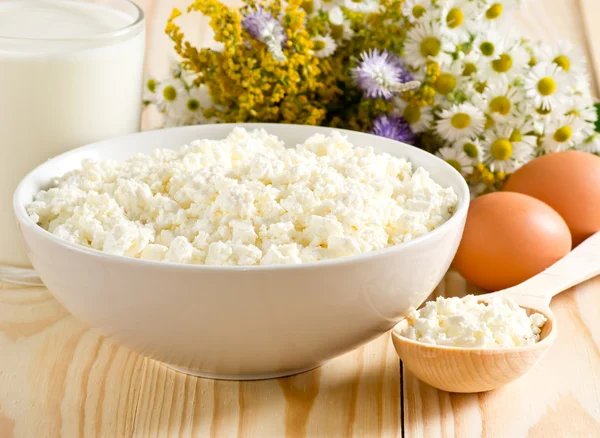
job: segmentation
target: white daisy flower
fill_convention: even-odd
[[[430,106],[420,107],[410,104],[401,98],[395,97],[391,99],[397,108],[392,114],[394,116],[401,116],[409,123],[411,131],[414,133],[420,133],[431,129],[433,125],[434,119],[431,107]]]
[[[476,33],[477,29],[477,20],[479,20],[481,13],[475,2],[468,0],[448,0],[442,4],[443,6],[441,16],[442,22],[446,29],[447,33],[455,44],[461,44],[469,42],[471,34]]]
[[[343,6],[349,10],[354,12],[365,13],[373,13],[378,11],[380,6],[379,0],[344,0]]]
[[[495,122],[504,123],[519,117],[524,108],[524,94],[520,87],[504,85],[493,85],[486,88],[482,94],[483,99],[486,103],[486,111],[492,118]]]
[[[565,116],[552,119],[548,125],[542,143],[542,149],[545,153],[549,153],[563,151],[569,149],[583,141],[590,134],[585,132],[585,122],[579,118],[574,116]]]
[[[460,139],[474,137],[482,133],[485,126],[485,117],[482,111],[474,105],[467,103],[454,106],[450,109],[442,111],[436,124],[436,131],[442,139],[450,142],[454,142]]]
[[[590,153],[600,153],[600,133],[594,133],[578,145],[577,144],[576,149]]]
[[[344,0],[312,0],[314,5],[314,7],[313,7],[315,11],[322,11],[327,12],[334,8],[338,7],[343,6],[344,2]]]
[[[482,161],[482,148],[480,142],[478,138],[465,138],[459,140],[453,144],[453,148],[461,150],[468,156],[472,164],[476,164]]]
[[[513,46],[517,43],[515,40],[508,36],[500,34],[496,29],[491,28],[477,34],[473,42],[472,46],[475,53],[482,57],[496,57],[508,48]]]
[[[407,63],[415,68],[422,67],[429,60],[437,61],[441,65],[446,65],[450,63],[452,59],[448,52],[453,52],[455,48],[448,36],[443,30],[440,23],[421,22],[417,24],[408,32],[404,47],[404,58]]]
[[[180,125],[193,125],[211,122],[204,115],[204,109],[212,106],[212,101],[207,87],[203,85],[199,87],[192,87],[184,98],[184,104],[181,110],[181,115],[175,118],[177,123]]]
[[[450,146],[446,146],[438,150],[437,155],[447,163],[456,169],[460,173],[464,176],[470,175],[473,171],[473,166],[472,159],[460,148]]]
[[[522,0],[484,0],[482,4],[484,12],[481,18],[486,22],[493,24],[497,23],[500,20],[506,18],[507,12],[514,10],[521,6],[525,2]]]
[[[517,44],[511,47],[506,48],[502,51],[499,51],[498,54],[488,58],[488,60],[482,66],[480,77],[489,85],[502,84],[512,84],[514,80],[522,76],[529,61],[529,56],[527,52],[522,46]]]
[[[155,89],[155,102],[160,111],[164,113],[166,112],[172,115],[177,114],[181,114],[182,109],[185,104],[184,99],[187,94],[183,82],[177,78],[167,78],[158,84]]]
[[[335,40],[328,35],[323,36],[317,36],[312,39],[313,43],[313,52],[315,57],[321,58],[328,57],[332,55],[335,51],[337,47]]]
[[[563,104],[567,93],[569,89],[569,79],[564,71],[554,63],[539,63],[526,74],[524,84],[526,92],[526,96],[532,100],[536,109],[546,112],[556,109],[555,107]]]
[[[558,66],[567,73],[572,73],[576,74],[586,70],[586,66],[585,59],[580,50],[567,41],[561,41],[553,45],[547,44],[543,44],[540,49],[539,58],[539,62],[549,62]]]
[[[589,94],[580,93],[569,94],[569,98],[564,107],[565,113],[568,115],[573,115],[578,117],[585,121],[593,123],[597,122],[598,116],[597,111],[592,98]]]
[[[426,14],[429,9],[430,11],[432,7],[432,0],[405,0],[402,4],[401,10],[403,15],[412,23],[416,22]]]
[[[486,132],[483,147],[483,162],[488,165],[492,172],[502,172],[506,174],[511,173],[520,167],[532,157],[533,153],[533,148],[528,143],[521,141],[513,141],[510,139],[513,132],[512,126],[500,126]]]
[[[509,139],[513,142],[523,142],[530,146],[534,151],[537,147],[538,136],[541,132],[541,129],[538,129],[529,117],[521,115],[521,117],[512,119],[510,125],[512,129]]]
[[[345,18],[344,14],[341,8],[336,5],[328,11],[329,26],[330,30],[330,34],[333,38],[337,40],[341,39],[344,40],[348,40],[352,38],[354,34],[354,32],[351,27],[351,22]]]
[[[149,75],[145,75],[144,80],[143,101],[149,103],[155,103],[157,97],[156,93],[159,82],[155,79]]]

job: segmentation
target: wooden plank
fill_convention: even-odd
[[[530,437],[600,436],[600,321],[597,317],[597,312],[600,307],[600,277],[560,294],[554,299],[551,306],[558,323],[559,336],[547,355],[526,376],[498,390],[480,394],[452,394],[434,389],[416,379],[407,369],[403,369],[403,384],[405,437],[459,436],[464,437],[491,436]],[[436,295],[461,296],[467,292],[467,286],[457,273],[449,273],[443,285],[436,291]],[[478,292],[473,288],[468,287],[468,293]]]
[[[27,288],[0,283],[0,395],[0,437],[12,437],[131,436],[141,380],[141,372],[144,359],[91,331],[70,315],[50,294],[45,288]]]
[[[368,437],[376,436],[395,437],[401,436],[399,362],[389,338],[388,333],[370,343],[332,361],[320,368],[297,376],[275,380],[245,382],[215,381],[196,378],[177,373],[154,361],[148,361],[148,366],[144,369],[140,400],[136,417],[134,433],[136,437],[169,436],[198,437],[202,436],[275,437],[320,437],[343,436]]]
[[[582,25],[586,38],[587,54],[589,59],[588,63],[593,74],[596,86],[595,93],[595,97],[599,96],[598,90],[600,89],[600,8],[600,2],[597,0],[575,0],[577,3],[581,12]]]

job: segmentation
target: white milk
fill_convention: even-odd
[[[63,0],[0,0],[0,265],[31,266],[23,248],[12,211],[12,195],[19,181],[26,173],[44,161],[58,154],[85,144],[138,131],[140,123],[144,40],[143,21],[137,8],[125,0],[100,1],[95,3]]]

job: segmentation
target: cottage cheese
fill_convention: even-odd
[[[409,325],[401,334],[406,337],[424,343],[457,347],[488,348],[509,347],[530,345],[539,341],[541,330],[547,319],[541,314],[537,313],[529,315],[509,297],[493,297],[488,304],[479,303],[477,297],[470,295],[463,298],[447,298],[439,297],[434,301],[428,301],[422,309],[413,311],[408,317]]]
[[[107,161],[103,162],[83,161],[81,169],[69,172],[54,182],[54,187],[39,193],[27,208],[29,216],[45,229],[65,240],[112,254],[156,261],[192,264],[223,265],[295,264],[349,256],[403,243],[431,231],[449,219],[458,199],[452,188],[443,188],[432,180],[423,168],[413,170],[407,160],[386,154],[376,154],[371,147],[354,147],[339,133],[313,135],[305,143],[289,149],[276,137],[259,130],[249,132],[236,127],[225,140],[198,140],[178,150],[157,150],[149,155],[138,155],[124,162]]]

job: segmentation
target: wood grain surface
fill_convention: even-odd
[[[285,379],[254,382],[213,381],[186,376],[140,356],[95,333],[67,313],[46,289],[21,287],[0,283],[0,437],[284,437],[375,437],[379,436],[432,437],[600,437],[600,277],[557,296],[552,304],[559,328],[559,338],[546,357],[525,377],[497,391],[472,395],[459,395],[438,391],[420,382],[400,365],[387,334],[313,371]],[[528,9],[516,17],[516,23],[528,36],[553,41],[568,39],[589,56],[590,75],[594,78],[594,90],[599,89],[596,71],[600,66],[600,0],[530,0]],[[189,0],[137,0],[147,15],[147,72],[158,77],[166,72],[172,57],[171,44],[162,29],[173,6],[185,9]],[[211,37],[206,20],[197,14],[182,18],[188,38],[196,43]],[[433,295],[461,295],[474,290],[451,271]],[[160,119],[151,112],[145,115],[144,128],[156,127]]]

